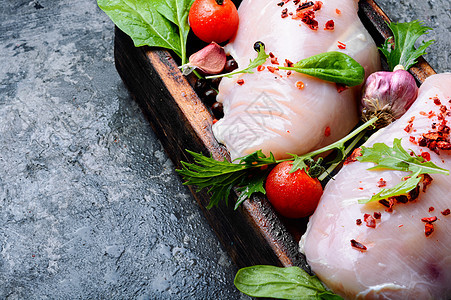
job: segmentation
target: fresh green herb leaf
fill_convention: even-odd
[[[265,49],[263,45],[260,45],[260,47],[259,51],[257,51],[258,54],[256,59],[250,61],[249,66],[244,69],[238,70],[228,73],[209,76],[206,77],[206,79],[211,79],[215,78],[226,77],[230,78],[234,75],[242,73],[254,73],[254,69],[266,62],[266,61],[269,56],[270,55],[266,54]]]
[[[344,144],[357,135],[362,132],[378,120],[374,118],[359,127],[342,139],[330,145],[301,156],[290,154],[294,157],[280,160],[276,160],[272,154],[268,157],[260,150],[243,157],[236,159],[237,163],[232,163],[225,160],[221,161],[217,161],[211,157],[206,157],[201,154],[186,150],[194,157],[194,164],[181,161],[182,169],[176,170],[185,180],[185,185],[196,185],[199,191],[204,188],[208,188],[212,195],[208,208],[218,205],[221,200],[228,202],[229,194],[233,187],[237,187],[241,195],[238,200],[235,208],[254,193],[260,192],[265,193],[263,184],[267,173],[267,168],[260,168],[270,166],[285,161],[294,160],[291,172],[301,169],[307,169],[305,161],[309,159],[313,160],[318,154],[335,149],[339,150],[339,156],[344,157]]]
[[[342,298],[327,290],[316,276],[311,276],[299,267],[291,267],[283,268],[266,265],[257,265],[251,267],[243,268],[238,271],[235,278],[234,283],[238,290],[252,297],[263,297],[283,299],[332,299],[337,300]]]
[[[394,138],[393,147],[390,147],[383,143],[375,143],[372,148],[368,147],[362,147],[361,154],[363,155],[356,158],[362,162],[372,162],[377,164],[369,170],[386,169],[416,172],[420,171],[419,175],[424,174],[440,174],[449,175],[449,171],[445,169],[438,167],[434,163],[425,161],[423,157],[414,154],[410,155],[401,145],[401,139]]]
[[[363,83],[365,72],[363,67],[351,57],[341,52],[335,51],[331,51],[312,56],[299,61],[292,67],[284,67],[280,66],[279,69],[290,70],[309,75],[323,80],[343,84],[351,87]]]
[[[187,38],[190,28],[188,21],[188,17],[190,8],[194,0],[153,0],[154,6],[161,15],[165,17],[173,23],[178,26],[178,30],[180,39],[180,47],[181,51],[182,65],[186,63],[186,46]]]
[[[415,188],[421,181],[421,174],[438,174],[449,175],[449,171],[445,169],[438,167],[434,163],[425,161],[423,157],[415,155],[414,153],[410,154],[401,146],[401,139],[394,138],[393,147],[390,147],[383,143],[375,143],[372,148],[363,146],[361,152],[362,156],[357,157],[357,160],[361,162],[372,162],[377,165],[368,170],[373,170],[386,169],[404,171],[413,173],[409,179],[401,182],[392,188],[384,188],[377,194],[372,196],[371,199],[365,199],[359,200],[359,203],[364,204],[370,202],[382,200],[391,197],[406,194]]]
[[[390,70],[393,70],[395,66],[402,65],[406,71],[407,70],[418,61],[416,59],[422,55],[426,54],[425,49],[432,44],[435,40],[426,41],[428,42],[423,41],[418,49],[415,49],[415,43],[419,37],[427,33],[431,28],[426,26],[421,22],[417,20],[413,21],[404,23],[393,23],[387,24],[393,33],[393,42],[391,39],[387,39],[381,48],[379,48],[387,59]]]
[[[183,60],[186,60],[185,48],[187,31],[186,15],[189,6],[181,7],[189,4],[190,0],[176,0],[158,1],[158,5],[154,4],[157,1],[125,0],[97,0],[98,5],[110,18],[119,28],[131,37],[136,47],[147,45],[153,47],[161,47],[172,50]],[[164,17],[159,11],[164,12]],[[167,5],[172,5],[177,4],[173,7]]]

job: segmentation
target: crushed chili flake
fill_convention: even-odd
[[[425,217],[420,220],[423,222],[428,223],[432,223],[436,221],[437,221],[437,217],[435,216],[431,217]]]
[[[441,102],[439,98],[437,97],[435,97],[433,98],[434,104],[439,105],[441,105]]]
[[[262,71],[266,68],[264,67],[266,66],[260,65],[257,67],[257,71],[261,72]]]
[[[351,242],[351,246],[356,249],[360,251],[366,251],[367,249],[367,247],[361,243],[356,241],[357,240],[353,239],[349,242]]]
[[[360,219],[356,219],[356,225],[360,225],[359,226],[362,224],[362,220]]]
[[[375,219],[381,219],[381,213],[379,212],[374,212],[373,214]]]
[[[216,119],[213,119],[212,123],[214,124],[219,121],[215,118]]]
[[[288,9],[286,8],[282,10],[281,14],[281,18],[285,18],[288,17]]]
[[[336,83],[337,92],[340,93],[344,91],[348,88],[347,86],[339,83]]]
[[[338,41],[338,43],[337,47],[340,49],[346,49],[346,44],[342,43],[343,42]]]
[[[324,30],[334,30],[334,21],[332,20],[328,20],[325,25]]]
[[[451,212],[449,208],[447,209],[446,209],[440,213],[443,215],[446,216],[450,214]]]
[[[236,83],[240,85],[243,85],[244,84],[244,80],[243,79],[239,79],[239,81],[238,79]]]
[[[287,76],[289,76],[293,73],[290,71],[289,71],[287,72]]]
[[[317,30],[318,28],[318,23],[315,19],[315,14],[313,10],[309,10],[305,11],[301,11],[297,12],[297,16],[302,19],[301,20],[301,21],[306,24],[309,28],[313,30]]]
[[[298,5],[300,1],[301,0],[293,0],[293,3],[296,5]]]
[[[386,186],[386,181],[382,179],[384,178],[379,178],[381,179],[377,182],[377,187],[381,188]]]
[[[337,15],[340,15],[341,14],[341,10],[337,9],[335,11]]]
[[[416,141],[414,136],[409,136],[409,141],[415,144],[416,144]]]
[[[274,64],[279,65],[278,59],[275,57],[273,58],[271,58],[271,63]]]
[[[329,137],[331,133],[331,129],[328,125],[325,129],[324,135],[327,137]]]
[[[313,6],[312,9],[315,11],[317,11],[321,9],[323,4],[321,1],[316,1]]]
[[[374,217],[369,214],[364,214],[364,222],[365,222],[367,227],[374,228],[376,227],[376,222],[374,218]]]
[[[347,157],[343,164],[345,165],[353,162],[357,161],[357,157],[362,156],[361,149],[362,148],[356,148],[349,157]]]
[[[273,73],[278,70],[280,69],[271,66],[267,66],[268,72],[269,70],[272,74]]]
[[[269,54],[270,58],[274,58],[276,56],[271,52],[269,52]]]
[[[436,209],[435,208],[431,206],[432,207],[429,207],[428,211],[431,212],[432,212]]]
[[[410,133],[412,132],[413,123],[409,123],[404,129],[405,132]]]
[[[431,158],[430,153],[426,152],[422,152],[421,155],[425,161],[430,161]]]
[[[415,116],[412,116],[408,122],[408,123],[412,123],[415,119]]]
[[[276,4],[281,7],[286,3],[284,1],[280,2]]]
[[[379,199],[379,203],[385,206],[386,207],[385,211],[388,212],[392,212],[393,210],[394,202],[395,204],[393,197],[389,197],[391,198],[380,200]]]
[[[434,225],[431,223],[426,223],[425,226],[425,236],[427,237],[431,235],[433,233],[434,229]]]
[[[308,2],[306,2],[298,6],[297,11],[299,11],[309,8],[315,4],[311,1]]]
[[[301,81],[297,81],[295,84],[298,89],[303,89],[304,87],[304,83]]]
[[[285,61],[284,66],[287,67],[293,67],[294,63],[287,59],[285,59]]]
[[[403,224],[399,224],[401,225],[398,225],[398,227],[403,227]]]

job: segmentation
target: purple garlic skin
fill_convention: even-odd
[[[217,74],[221,72],[224,68],[226,64],[226,55],[224,49],[220,46],[214,42],[212,43],[193,54],[189,58],[189,66],[198,68],[201,71],[206,74]]]
[[[371,74],[366,80],[363,89],[363,93],[360,105],[362,120],[365,121],[369,120],[375,116],[379,117],[375,127],[380,128],[386,126],[403,115],[417,98],[418,90],[415,80],[410,73],[402,69],[396,70],[392,72],[381,71]]]

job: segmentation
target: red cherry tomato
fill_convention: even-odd
[[[209,43],[213,41],[217,43],[220,43],[228,40],[234,36],[238,28],[239,20],[238,14],[235,4],[230,0],[195,0],[190,9],[189,14],[189,23],[191,28],[196,36],[205,42]]]
[[[323,192],[322,187],[318,179],[312,178],[303,170],[298,170],[293,173],[289,173],[292,166],[291,162],[283,162],[279,164],[271,171],[266,180],[265,186],[267,197],[270,202],[276,211],[287,218],[300,218],[310,216],[315,210]]]

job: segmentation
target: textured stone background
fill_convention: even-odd
[[[221,247],[186,188],[182,186],[162,148],[137,106],[130,98],[114,68],[113,51],[113,25],[93,0],[13,0],[0,0],[0,288],[0,299],[129,299],[247,299],[232,287],[236,268]],[[436,30],[429,36],[438,40],[431,48],[426,58],[438,72],[450,71],[450,0],[405,1],[379,0],[380,5],[396,22],[418,18]]]

